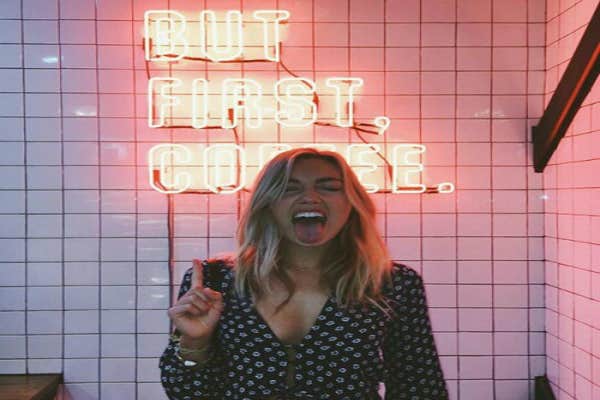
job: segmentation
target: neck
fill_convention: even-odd
[[[329,249],[329,245],[317,246],[301,246],[290,242],[282,244],[281,252],[282,256],[282,263],[295,285],[297,291],[312,291],[316,289],[325,292],[330,290],[323,281],[321,273],[322,269],[322,258]]]
[[[291,243],[286,243],[281,250],[281,254],[283,255],[283,263],[290,272],[296,271],[309,272],[318,272],[321,268],[321,262],[323,255],[327,252],[327,245],[315,247],[303,246]]]

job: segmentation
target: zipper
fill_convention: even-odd
[[[293,345],[284,345],[284,348],[287,354],[287,359],[288,363],[286,375],[286,384],[287,388],[291,388],[295,386],[296,358],[296,352]]]

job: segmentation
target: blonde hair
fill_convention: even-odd
[[[291,174],[295,161],[301,159],[320,159],[331,163],[338,168],[342,176],[344,191],[351,206],[350,216],[343,228],[333,240],[322,262],[321,279],[333,290],[339,303],[344,306],[368,301],[384,311],[389,308],[380,292],[385,280],[390,278],[391,262],[385,245],[376,227],[375,219],[376,207],[343,157],[337,153],[309,148],[301,148],[287,151],[279,154],[268,163],[257,176],[253,192],[249,202],[242,213],[237,233],[239,247],[235,260],[235,289],[241,295],[246,295],[249,290],[259,298],[270,291],[269,279],[271,275],[281,281],[288,290],[289,297],[277,307],[277,311],[288,302],[295,290],[294,284],[281,262],[280,247],[282,237],[271,211],[271,205],[281,199]]]

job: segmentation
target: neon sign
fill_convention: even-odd
[[[200,11],[198,20],[194,23],[190,23],[184,15],[176,11],[170,10],[147,10],[144,15],[144,39],[145,57],[147,61],[160,62],[172,62],[182,59],[191,53],[192,47],[190,43],[196,39],[200,54],[213,62],[220,62],[234,60],[241,56],[245,49],[244,22],[242,12],[235,10],[226,11],[220,21],[216,11],[208,10]],[[252,13],[252,18],[260,27],[262,54],[265,61],[279,62],[280,58],[281,23],[289,19],[290,13],[285,10],[257,10]],[[196,25],[198,32],[193,29],[188,29],[189,25]]]
[[[296,147],[289,144],[269,143],[260,144],[256,151],[259,155],[259,163],[253,165],[247,162],[248,149],[234,144],[214,144],[209,146],[198,144],[163,144],[153,146],[148,154],[149,179],[153,188],[161,193],[172,194],[185,192],[195,186],[211,192],[224,194],[237,192],[249,184],[257,171],[271,158],[283,151]],[[353,144],[342,146],[338,144],[321,144],[300,145],[306,147],[316,147],[321,149],[340,152],[347,160],[368,192],[373,193],[380,191],[384,184],[385,179],[384,174],[376,174],[381,169],[376,156],[381,146],[368,144]],[[424,169],[423,164],[418,161],[418,156],[425,151],[425,146],[414,144],[399,144],[392,147],[393,155],[391,193],[423,193],[428,189],[424,184],[416,183],[412,177],[421,173]],[[453,185],[449,183],[441,183],[434,188],[437,193],[449,193],[453,191]],[[201,177],[202,181],[193,182],[194,176]],[[158,172],[160,178],[158,182],[154,174]]]
[[[206,144],[161,143],[151,148],[148,154],[150,186],[161,193],[170,194],[194,191],[230,194],[245,189],[257,171],[270,159],[280,152],[299,146],[308,146],[336,151],[343,154],[368,192],[413,193],[435,192],[448,194],[454,190],[454,184],[445,182],[429,187],[421,182],[424,169],[421,159],[426,150],[422,144],[402,143],[387,143],[384,136],[391,124],[390,118],[376,115],[371,122],[357,122],[355,117],[356,99],[365,83],[361,77],[339,76],[328,77],[318,82],[293,74],[282,62],[281,47],[290,13],[284,10],[257,10],[246,15],[235,9],[222,12],[203,10],[192,17],[170,10],[147,10],[144,16],[144,49],[146,63],[188,63],[198,61],[213,64],[256,62],[276,62],[291,76],[278,78],[274,81],[250,72],[211,74],[208,70],[191,77],[189,72],[179,77],[149,77],[147,88],[147,124],[151,128],[185,127],[198,130],[217,129],[235,134],[235,142]],[[343,133],[352,130],[365,143],[310,143],[306,144],[273,142],[256,144],[249,141],[242,146],[237,131],[263,130],[267,127],[294,132],[301,132],[314,125],[337,127]],[[360,133],[374,134],[380,137],[379,144],[367,143]]]
[[[266,108],[263,99],[263,86],[257,80],[246,78],[228,78],[223,80],[219,94],[221,98],[220,123],[221,128],[229,129],[239,126],[239,121],[243,115],[247,128],[262,128],[263,118]],[[286,127],[302,127],[314,124],[318,117],[317,106],[314,101],[314,95],[316,91],[316,83],[306,78],[283,78],[276,82],[273,90],[275,103],[272,109],[276,110],[274,117],[277,123]],[[183,86],[183,80],[176,78],[151,78],[148,83],[148,124],[150,128],[168,127],[166,116],[177,112],[177,108],[182,106],[182,99],[186,94],[172,94],[175,89]],[[364,84],[361,78],[332,77],[326,80],[326,86],[335,89],[334,101],[335,105],[335,124],[340,127],[352,127],[354,122],[354,100],[355,90]],[[205,128],[208,124],[209,118],[208,114],[210,82],[202,77],[192,80],[191,88],[192,106],[191,115],[186,115],[186,109],[177,114],[184,118],[191,118],[194,128]],[[389,118],[386,124],[381,125],[383,132],[389,125]],[[385,121],[385,117],[378,117],[377,121]]]

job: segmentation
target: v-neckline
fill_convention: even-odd
[[[308,330],[302,338],[299,343],[284,343],[277,335],[263,316],[261,315],[256,306],[256,304],[252,296],[250,296],[250,307],[259,323],[263,324],[276,341],[278,343],[284,347],[288,348],[291,347],[302,346],[312,332],[320,325],[320,321],[322,320],[325,313],[327,307],[332,300],[333,302],[333,295],[329,295],[326,300],[322,306],[320,311],[317,315],[314,321]]]

